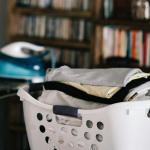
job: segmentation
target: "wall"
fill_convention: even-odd
[[[7,11],[6,6],[7,0],[0,0],[0,48],[4,46],[5,44],[6,46],[6,29],[7,13],[6,15]],[[4,114],[4,100],[3,102],[0,98],[0,150],[4,150],[4,124],[6,120],[5,121]]]
[[[7,17],[6,19],[7,15],[7,13],[6,15],[7,11],[6,6],[7,0],[0,0],[0,48],[4,46],[5,44],[6,46],[6,25]]]

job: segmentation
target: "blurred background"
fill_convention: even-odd
[[[98,68],[121,67],[138,67],[146,72],[150,72],[150,0],[1,0],[0,3],[0,101],[1,99],[0,108],[0,149],[29,150],[29,146],[24,123],[23,111],[21,103],[16,95],[19,86],[25,84],[44,81],[45,72],[47,68],[52,68],[59,67],[63,65],[67,65],[73,68]]]
[[[5,0],[1,0],[3,1],[0,1],[0,15],[1,13],[0,18],[0,36],[1,34],[0,39],[0,47],[1,47],[5,46],[7,42],[6,37],[7,29],[6,25],[7,27],[7,8],[6,4],[7,6],[6,2],[7,3]],[[5,134],[4,135],[5,131],[4,133],[5,127],[5,123],[3,122],[7,121],[5,119],[4,109],[5,103],[2,99],[0,107],[0,127],[1,129],[0,133],[2,136],[0,138],[0,146],[3,150],[4,148],[5,143],[4,145],[5,138],[4,140]]]
[[[1,34],[0,39],[0,47],[2,47],[6,45],[7,43],[6,37],[7,29],[7,8],[6,4],[7,6],[7,1],[3,1],[5,0],[1,1],[0,2],[0,15],[1,13],[0,18],[0,36]]]

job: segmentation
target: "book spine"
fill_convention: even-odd
[[[42,16],[41,19],[40,32],[40,37],[43,38],[45,37],[45,33],[46,25],[46,16]]]
[[[68,62],[68,50],[66,49],[64,49],[63,52],[64,53],[63,62],[66,66]]]
[[[88,0],[83,0],[83,10],[86,11],[88,10]]]
[[[51,7],[50,6],[51,0],[44,0],[44,2],[45,8]]]
[[[60,0],[60,9],[63,9],[64,0]]]
[[[62,39],[65,39],[66,29],[66,19],[65,17],[62,21],[62,28],[63,26],[62,31]]]
[[[85,60],[83,68],[89,68],[90,66],[90,56],[89,52],[85,52]]]
[[[31,0],[31,2],[30,6],[32,7],[36,7],[37,5],[36,4],[36,0]]]
[[[76,67],[75,66],[75,51],[73,49],[71,52],[71,63],[70,63],[72,68]]]
[[[146,44],[146,67],[149,67],[150,61],[150,33],[147,34],[147,38],[146,41],[147,39]]]
[[[76,61],[77,65],[77,68],[80,68],[81,62],[81,56],[80,51],[77,51],[76,54],[76,59],[77,63]]]
[[[125,59],[127,52],[127,39],[128,41],[127,37],[128,39],[126,32],[128,31],[124,31],[124,51],[123,56]]]
[[[132,49],[132,58],[135,59],[136,59],[136,31],[134,29],[132,32],[132,40],[133,38],[132,42],[133,40]]]
[[[147,37],[147,32],[144,32],[143,43],[143,66],[146,66],[146,51]]]
[[[140,31],[139,35],[140,33],[139,39],[140,37],[140,55],[139,53],[140,66],[143,66],[143,31]]]
[[[17,0],[17,2],[16,2],[18,6],[28,6],[32,7],[47,8],[61,9],[66,10],[80,10],[87,11],[91,10],[91,0]]]
[[[66,21],[65,29],[66,31],[65,36],[65,40],[68,40],[69,38],[69,19],[67,17],[66,19],[65,23]]]
[[[23,16],[19,18],[19,31],[18,31],[20,35],[24,35],[25,34],[24,30],[25,26],[25,16]]]
[[[27,21],[26,32],[26,36],[29,36],[30,22],[30,18],[31,17],[27,16]]]
[[[102,53],[104,60],[105,60],[107,56],[106,57],[107,51],[107,37],[108,33],[107,35],[108,28],[106,27],[104,27],[103,30],[103,40],[102,44],[103,42],[102,47]]]
[[[78,1],[80,0],[74,0],[74,9],[77,10],[78,8]]]
[[[84,52],[80,52],[81,54],[81,64],[80,68],[84,68],[85,58],[85,54],[84,56],[85,53]]]
[[[117,57],[119,56],[120,42],[120,31],[121,30],[117,29],[115,31],[115,47],[114,56]]]
[[[56,29],[55,34],[55,38],[58,39],[59,39],[59,19],[57,17],[55,20],[55,27]]]
[[[108,51],[109,55],[108,53],[109,56],[107,57],[112,57],[113,55],[113,28],[109,28],[109,35],[108,39],[109,43],[108,42],[109,46],[108,44],[108,49],[109,53]]]
[[[129,58],[132,58],[132,53],[133,41],[133,34],[131,30],[130,32],[130,45]]]
[[[84,35],[84,20],[83,19],[79,21],[79,35],[78,39],[79,41],[83,41]]]
[[[92,4],[92,0],[88,0],[88,9],[86,10],[90,11],[92,8],[91,9]]]
[[[48,30],[47,37],[50,38],[52,37],[52,18],[50,17],[48,17],[48,28],[47,26]]]
[[[90,41],[91,35],[91,23],[90,22],[86,20],[85,23],[84,37],[84,41]]]
[[[56,32],[55,24],[56,18],[52,18],[51,23],[51,28],[52,26],[51,30],[52,28],[51,33],[51,37],[54,38],[55,38],[55,30]]]
[[[68,10],[71,10],[72,8],[72,0],[68,0],[67,3],[68,1]]]
[[[139,51],[140,46],[139,35],[139,31],[137,31],[136,34],[136,58],[138,61],[139,57],[139,53],[140,49]]]

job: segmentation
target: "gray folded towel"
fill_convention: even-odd
[[[46,81],[62,81],[79,83],[84,84],[92,85],[107,86],[125,87],[129,80],[134,74],[138,73],[142,73],[142,71],[140,69],[136,68],[120,68],[102,69],[72,69],[67,66],[62,66],[62,67],[54,69],[47,69],[46,76]]]

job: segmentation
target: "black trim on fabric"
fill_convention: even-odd
[[[55,82],[54,81],[46,82],[45,81],[44,86],[46,90],[56,90],[66,93],[66,94],[83,100],[97,102],[99,103],[110,104],[121,102],[123,102],[124,99],[128,93],[130,89],[132,89],[145,83],[149,81],[150,81],[150,77],[146,78],[142,78],[134,80],[130,82],[126,85],[126,87],[121,88],[118,92],[113,95],[110,99],[104,98],[99,97],[88,94],[72,86],[64,84],[65,83]]]

